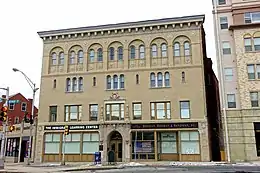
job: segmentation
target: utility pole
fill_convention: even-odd
[[[5,142],[6,136],[6,130],[8,118],[7,119],[4,123],[4,121],[2,121],[3,130],[2,128],[2,134],[1,149],[1,160],[4,160],[5,156],[5,150],[6,146],[5,148],[6,140]],[[0,88],[1,89],[6,91],[6,97],[4,107],[5,105],[8,109],[9,97],[9,87],[5,88]]]

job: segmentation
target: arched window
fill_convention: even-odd
[[[79,77],[78,84],[78,89],[79,91],[83,91],[83,78],[81,77]]]
[[[152,73],[150,75],[150,85],[151,87],[155,87],[156,86],[155,75],[156,74]]]
[[[144,45],[141,45],[139,48],[139,57],[140,59],[144,59],[145,57],[145,49]]]
[[[97,57],[98,62],[102,62],[103,60],[103,53],[102,48],[99,48],[97,51],[98,59]]]
[[[114,60],[114,49],[115,48],[111,47],[109,49],[109,60]]]
[[[55,90],[56,86],[56,79],[54,79],[53,83],[53,87]]]
[[[95,52],[92,48],[89,52],[89,62],[94,62],[95,60]]]
[[[70,54],[69,64],[75,64],[75,52],[73,51],[71,51]]]
[[[93,86],[96,86],[96,77],[93,77]]]
[[[111,77],[112,76],[108,75],[106,80],[107,84],[107,89],[111,89],[112,85],[111,87]]]
[[[184,83],[186,79],[185,78],[185,72],[182,72],[181,77],[182,79],[182,83]]]
[[[77,78],[75,76],[72,80],[72,90],[73,92],[77,91]]]
[[[122,73],[120,76],[120,88],[123,89],[124,87],[124,75]]]
[[[70,78],[67,78],[66,81],[66,91],[69,92],[71,91],[71,82]]]
[[[260,37],[255,36],[253,39],[254,39],[254,47],[255,51],[260,51]]]
[[[161,56],[163,57],[167,57],[167,46],[164,42],[161,46]]]
[[[62,51],[59,55],[59,64],[62,65],[64,64],[64,53]]]
[[[135,46],[133,45],[131,46],[130,47],[130,59],[135,59]]]
[[[115,75],[113,77],[113,89],[118,89],[118,77],[119,76]]]
[[[78,53],[78,64],[83,64],[83,60],[84,54],[82,50],[81,49]]]
[[[139,76],[140,75],[136,74],[136,84],[139,84]]]
[[[158,87],[162,87],[163,85],[163,76],[161,72],[157,73],[157,83]]]
[[[165,72],[165,81],[164,81],[165,83],[165,87],[169,87],[170,85],[170,76],[169,72]]]
[[[152,45],[152,58],[158,57],[157,56],[157,45],[153,44],[155,45]]]
[[[53,65],[57,65],[57,54],[56,53],[52,53],[52,58],[51,56],[52,60],[51,64]]]
[[[191,55],[190,52],[190,43],[189,42],[185,42],[184,45],[184,56],[190,56]]]
[[[176,57],[180,56],[180,44],[178,43],[174,43],[174,56]]]
[[[118,60],[123,60],[123,47],[118,47]]]

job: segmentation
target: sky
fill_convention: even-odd
[[[214,32],[212,10],[212,1],[210,0],[156,0],[131,0],[129,1],[115,0],[30,0],[0,0],[0,19],[1,23],[0,30],[0,51],[1,53],[0,58],[1,62],[0,71],[0,87],[10,87],[10,94],[21,93],[27,98],[32,98],[32,90],[21,73],[12,71],[12,68],[16,68],[23,72],[35,83],[37,87],[40,87],[41,68],[43,43],[36,32],[40,31],[98,25],[155,19],[205,14],[206,17],[204,25],[206,33],[207,54],[213,61],[213,69],[217,75],[216,54],[215,49]],[[36,107],[39,103],[39,90],[36,96]],[[5,94],[4,90],[0,90],[0,95]]]

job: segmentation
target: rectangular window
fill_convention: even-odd
[[[255,79],[255,69],[254,64],[249,64],[247,65],[248,79]]]
[[[97,121],[98,119],[98,104],[93,104],[89,105],[89,112],[90,110],[89,115],[89,120],[92,121]]]
[[[45,148],[44,153],[47,154],[59,154],[60,142],[61,138],[60,137],[60,133],[56,133],[50,134],[52,133],[47,133],[46,135],[45,133],[44,150]]]
[[[190,154],[188,155],[195,154],[200,154],[200,150],[199,135],[198,131],[193,131],[187,132],[189,131],[185,132],[183,131],[179,134],[181,134],[181,154]]]
[[[227,96],[228,108],[236,108],[236,101],[235,94],[227,94]]]
[[[250,92],[251,107],[259,107],[259,97],[258,94],[259,96],[258,92]]]
[[[226,4],[226,0],[218,0],[218,5],[225,5]]]
[[[157,143],[158,152],[159,156],[161,154],[175,154],[179,153],[177,151],[177,133],[175,132],[159,132],[157,133],[157,137],[158,145]]]
[[[133,109],[133,119],[136,120],[141,120],[142,118],[142,104],[140,103],[133,103],[132,107]]]
[[[83,150],[82,150],[84,154],[93,154],[98,151],[99,151],[99,134],[97,133],[83,133]]]
[[[245,52],[249,52],[252,51],[252,42],[251,38],[244,38],[244,40]]]
[[[138,132],[136,131],[131,133],[132,139],[132,144],[131,148],[132,154],[132,159],[137,159],[144,160],[155,159],[155,145],[154,136],[154,132]]]
[[[80,142],[81,134],[79,133],[70,133],[70,134],[65,136],[66,143],[65,146],[65,154],[80,154]],[[62,149],[63,151],[63,146],[64,144],[62,141]],[[63,136],[63,141],[64,139],[64,134]]]
[[[256,38],[254,38],[254,47],[255,51],[260,51],[260,37]]]
[[[18,157],[19,145],[19,138],[8,138],[7,140],[6,151],[5,155],[11,157]]]
[[[106,119],[107,121],[112,120],[124,120],[124,104],[122,103],[115,104],[117,103],[113,104],[106,104]]]
[[[66,105],[65,108],[65,121],[80,121],[82,116],[82,106],[80,105]]]
[[[233,69],[231,68],[226,68],[224,69],[225,79],[227,81],[232,81],[233,77]]]
[[[23,102],[21,105],[21,111],[24,111],[24,113],[27,109],[27,103]]]
[[[183,119],[189,119],[190,117],[190,101],[180,101],[180,117]]]
[[[150,104],[151,114],[151,119],[153,120],[158,119],[156,120],[165,119],[171,119],[171,107],[170,102],[155,102]]]
[[[244,14],[245,23],[259,23],[260,21],[260,12],[248,12]]]
[[[228,42],[224,42],[222,43],[223,55],[227,55],[231,54],[231,50],[230,43]]]
[[[9,103],[9,105],[8,109],[10,110],[14,110],[15,104],[13,103]]]
[[[223,29],[228,29],[228,21],[227,17],[220,17],[220,28]]]
[[[50,106],[49,109],[49,122],[56,122],[57,120],[57,106]]]
[[[257,64],[256,67],[256,71],[257,79],[260,79],[260,64]]]

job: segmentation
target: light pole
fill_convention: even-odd
[[[2,122],[3,127],[2,131],[2,135],[1,148],[1,159],[4,160],[5,154],[5,145],[6,141],[5,143],[6,135],[6,128],[8,120],[8,117],[6,122]],[[8,107],[9,97],[9,87],[5,88],[0,88],[1,89],[6,91],[6,96],[5,101],[6,99],[4,106]]]
[[[34,106],[35,98],[35,94],[39,88],[36,88],[36,84],[32,82],[32,80],[23,72],[16,68],[11,69],[15,72],[19,72],[23,75],[33,91],[32,109],[31,114],[33,120],[34,118]],[[31,145],[32,141],[32,131],[33,125],[34,124],[30,123],[29,141],[28,150],[28,154],[27,165],[30,165],[31,152],[32,144]],[[36,142],[36,139],[34,139],[34,142]]]

